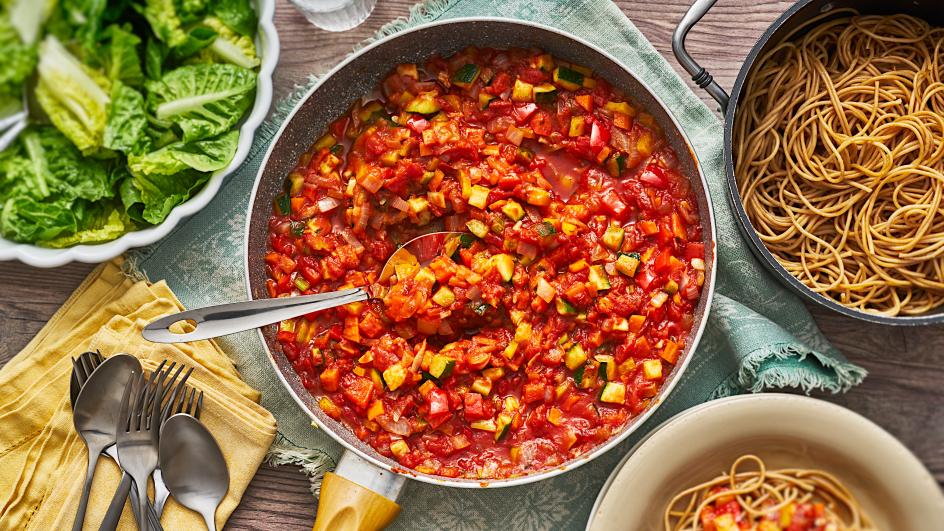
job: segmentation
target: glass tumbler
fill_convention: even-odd
[[[309,22],[322,29],[335,32],[349,30],[359,25],[369,16],[376,4],[376,0],[290,0]]]

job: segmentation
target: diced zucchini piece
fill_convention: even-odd
[[[408,200],[409,208],[410,212],[414,214],[418,214],[428,209],[429,205],[428,199],[424,197],[412,197]]]
[[[480,238],[484,238],[489,232],[488,227],[481,221],[473,219],[467,222],[466,225],[470,232]]]
[[[593,358],[599,363],[598,375],[606,381],[612,381],[615,379],[616,371],[616,364],[613,356],[609,355],[597,355]]]
[[[608,101],[605,105],[605,109],[614,112],[618,112],[632,117],[636,114],[636,110],[627,102],[618,102]]]
[[[488,419],[475,421],[470,422],[470,428],[484,431],[495,432],[496,430],[496,425],[494,419]]]
[[[490,191],[488,188],[478,185],[473,185],[471,188],[468,203],[477,208],[484,209],[487,204],[488,198]]]
[[[515,333],[514,342],[519,343],[525,343],[529,341],[532,333],[532,325],[528,322],[522,321],[517,324]]]
[[[573,379],[575,383],[577,388],[584,389],[588,388],[592,384],[592,380],[587,372],[587,365],[583,365],[573,372]]]
[[[432,357],[429,368],[429,373],[438,380],[442,380],[450,376],[456,364],[456,360],[444,355],[437,354]]]
[[[514,262],[513,257],[507,254],[499,254],[492,257],[496,268],[504,281],[509,282],[513,277],[515,265]]]
[[[476,378],[471,386],[471,390],[484,396],[488,396],[490,394],[492,387],[492,383],[490,379],[484,378]]]
[[[570,221],[563,221],[561,224],[563,233],[567,235],[572,235],[576,233],[579,227],[574,223]]]
[[[477,65],[473,64],[466,64],[458,69],[452,76],[452,83],[463,88],[468,88],[478,78],[480,71]]]
[[[390,443],[390,449],[392,453],[396,456],[401,458],[408,454],[411,450],[405,440],[400,439]]]
[[[542,277],[538,279],[536,287],[536,291],[537,295],[547,303],[549,303],[553,300],[556,295],[556,290]]]
[[[509,360],[514,357],[517,350],[518,343],[515,341],[511,341],[506,347],[503,352],[504,356]]]
[[[625,168],[625,163],[626,157],[621,153],[615,153],[606,160],[606,166],[609,174],[614,177],[619,177]]]
[[[304,291],[310,288],[310,284],[305,278],[301,276],[297,276],[293,281],[294,285],[301,291]]]
[[[480,92],[478,99],[480,109],[484,110],[484,109],[488,108],[490,101],[495,100],[496,96],[489,94],[485,92]]]
[[[383,379],[386,384],[388,389],[392,391],[396,390],[404,381],[406,377],[406,372],[403,366],[396,364],[386,369],[383,373]]]
[[[534,94],[534,98],[537,103],[546,104],[550,104],[555,101],[557,88],[552,84],[547,83],[535,86],[533,90]]]
[[[643,363],[643,372],[644,376],[648,379],[658,379],[662,377],[662,362],[657,359],[653,359],[649,360],[645,360]]]
[[[502,367],[492,367],[483,370],[482,373],[485,377],[492,381],[499,379],[504,376],[505,372]]]
[[[553,57],[549,54],[541,54],[532,59],[532,66],[546,72],[551,70],[553,67]]]
[[[433,91],[428,92],[422,92],[409,103],[404,109],[408,112],[413,112],[428,115],[438,112],[441,108],[440,104],[436,101],[437,93]]]
[[[624,332],[629,331],[629,323],[627,319],[620,317],[614,317],[612,329],[615,331],[622,331]]]
[[[584,135],[585,125],[585,120],[584,116],[572,116],[570,122],[568,135],[571,137],[578,137]]]
[[[584,75],[577,71],[563,66],[559,66],[554,71],[553,78],[556,83],[566,89],[571,90],[576,90],[583,86],[584,80]]]
[[[451,306],[455,302],[456,298],[454,292],[447,286],[441,286],[437,292],[432,296],[432,300],[441,306],[446,307]]]
[[[607,382],[602,391],[600,398],[602,402],[617,404],[623,404],[625,400],[626,387],[624,383],[618,382]]]
[[[588,281],[599,291],[610,289],[610,284],[608,276],[601,265],[595,265],[590,267],[588,275]]]
[[[414,280],[419,283],[423,283],[430,282],[430,283],[435,282],[436,278],[435,274],[427,267],[423,267],[415,274]]]
[[[672,279],[669,279],[663,288],[664,291],[670,295],[674,295],[678,290],[678,285],[676,281]]]
[[[518,203],[510,199],[506,204],[502,206],[502,212],[514,221],[520,220],[524,215],[524,211],[522,206]]]
[[[569,370],[575,370],[582,366],[587,361],[587,355],[582,346],[578,343],[576,343],[568,350],[565,356],[565,364]]]
[[[622,246],[624,240],[625,232],[622,227],[615,225],[610,225],[605,232],[603,236],[603,244],[610,249],[617,252]]]
[[[498,415],[498,419],[496,423],[495,440],[497,442],[503,439],[508,434],[513,418],[511,414],[503,413]]]
[[[616,270],[623,275],[630,277],[634,276],[640,262],[637,253],[630,253],[628,254],[620,254],[615,264]]]
[[[555,302],[557,311],[561,315],[576,315],[577,311],[572,305],[562,299],[558,297]]]
[[[532,84],[525,82],[520,79],[516,79],[516,80],[512,90],[511,100],[518,102],[532,102],[534,97],[533,95],[534,87]]]

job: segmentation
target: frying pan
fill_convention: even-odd
[[[463,18],[423,25],[391,36],[366,47],[334,68],[299,102],[281,128],[270,147],[256,179],[248,214],[245,266],[250,299],[266,298],[264,254],[273,199],[282,193],[284,180],[302,154],[323,132],[329,123],[345,113],[354,101],[369,93],[397,63],[422,62],[434,54],[448,56],[468,46],[503,48],[530,47],[542,49],[562,59],[589,67],[633,99],[654,116],[677,154],[681,172],[689,178],[699,207],[706,251],[706,281],[683,356],[646,412],[629,422],[621,431],[593,450],[556,468],[536,471],[520,477],[485,481],[448,478],[407,470],[358,439],[347,427],[324,414],[280,350],[275,326],[258,329],[272,365],[287,390],[312,421],[346,448],[334,475],[329,473],[324,480],[315,529],[375,529],[388,524],[399,510],[394,501],[406,478],[456,488],[494,488],[530,483],[562,474],[604,453],[630,435],[659,407],[685,370],[704,328],[715,283],[715,228],[708,188],[692,146],[667,108],[644,83],[603,50],[559,30],[530,23],[494,18]]]
[[[734,173],[733,150],[733,130],[739,102],[758,59],[809,20],[819,15],[846,8],[853,8],[864,14],[886,15],[904,13],[926,20],[931,25],[944,26],[944,11],[939,0],[800,0],[770,25],[749,53],[739,72],[730,95],[709,74],[686,50],[685,39],[688,33],[715,4],[717,0],[696,0],[680,22],[673,35],[673,50],[679,62],[692,76],[693,82],[708,92],[720,105],[724,120],[724,155],[728,198],[735,212],[739,228],[757,259],[787,287],[808,301],[850,317],[884,325],[916,326],[944,323],[944,307],[916,316],[883,316],[852,309],[812,290],[787,271],[766,247],[754,229],[742,203]]]

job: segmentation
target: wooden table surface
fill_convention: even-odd
[[[844,396],[823,396],[863,414],[902,440],[925,464],[939,481],[944,483],[944,373],[944,327],[905,329],[866,324],[824,311],[814,310],[817,322],[836,347],[871,373],[865,383]],[[0,263],[0,364],[5,363],[26,344],[94,266],[76,263],[50,270],[33,269],[18,263]],[[325,73],[355,46],[389,20],[406,15],[415,0],[380,0],[371,17],[359,28],[334,35],[311,26],[284,0],[277,0],[276,25],[280,33],[282,53],[275,75],[276,101],[310,73]],[[724,88],[730,88],[745,56],[762,31],[793,2],[768,0],[721,0],[689,37],[689,48]],[[310,530],[316,506],[308,488],[307,479],[293,467],[263,467],[254,479],[241,504],[229,521],[228,529],[251,529]],[[616,3],[684,78],[688,79],[671,54],[669,37],[692,0],[620,0]],[[696,88],[696,92],[708,102],[709,98]]]

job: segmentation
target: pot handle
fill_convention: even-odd
[[[679,62],[692,77],[692,81],[705,90],[720,104],[722,113],[726,112],[729,101],[729,96],[712,77],[709,72],[698,64],[685,48],[685,40],[689,32],[694,26],[715,4],[717,0],[695,0],[673,33],[672,46],[674,54]]]
[[[339,462],[335,473],[329,472],[325,474],[322,483],[316,519],[312,531],[378,531],[383,529],[393,521],[400,511],[400,507],[395,501],[404,483],[403,477],[388,471],[380,469],[349,451],[345,451]]]

